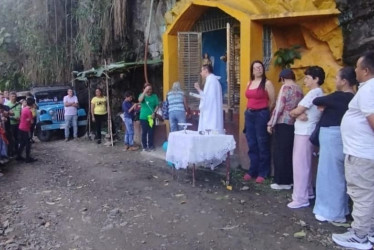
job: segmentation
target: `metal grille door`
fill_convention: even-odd
[[[232,108],[239,105],[240,91],[240,85],[239,81],[240,77],[239,75],[240,69],[240,59],[239,36],[236,34],[235,36],[234,28],[227,22],[227,64],[226,62],[227,68],[227,107]]]
[[[190,96],[189,93],[191,92],[196,93],[194,86],[194,82],[200,82],[200,76],[202,57],[202,50],[201,33],[195,32],[178,32],[178,64],[179,80],[187,96],[188,104],[193,110],[197,110],[199,105],[199,99]]]

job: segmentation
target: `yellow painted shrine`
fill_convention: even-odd
[[[245,138],[241,132],[244,126],[244,113],[246,105],[246,99],[244,95],[246,84],[250,77],[250,63],[255,60],[265,60],[264,52],[269,53],[267,60],[269,60],[266,75],[273,83],[276,89],[279,89],[278,76],[280,68],[274,67],[271,56],[280,48],[287,48],[297,44],[302,46],[301,51],[302,56],[301,60],[296,60],[292,68],[296,75],[298,84],[303,85],[303,73],[306,67],[316,65],[323,67],[326,73],[326,79],[323,88],[326,93],[334,91],[334,82],[335,74],[342,64],[343,38],[337,17],[339,13],[334,0],[181,0],[165,15],[167,27],[163,37],[164,61],[164,97],[174,81],[188,82],[188,74],[196,74],[196,72],[187,72],[186,67],[181,64],[186,62],[186,52],[196,50],[202,57],[203,49],[200,44],[185,51],[180,51],[187,46],[184,34],[188,34],[188,38],[196,36],[199,40],[200,35],[219,28],[217,23],[226,20],[231,23],[232,30],[237,30],[232,40],[229,36],[216,39],[226,39],[227,51],[232,47],[239,47],[232,54],[231,62],[226,61],[232,71],[237,71],[232,79],[236,76],[237,92],[237,105],[232,104],[228,109],[232,109],[238,116],[236,129],[232,132],[236,138],[243,159],[247,158]],[[265,29],[270,31],[268,38],[268,45],[264,45],[264,37]],[[213,15],[205,15],[208,13],[221,12],[226,16],[219,18]],[[230,87],[229,80],[227,90],[230,95]],[[269,47],[264,51],[264,46]],[[220,60],[216,56],[216,62]],[[229,72],[227,78],[231,77]],[[214,21],[209,22],[209,18]],[[236,91],[233,86],[232,91]]]

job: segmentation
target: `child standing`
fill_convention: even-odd
[[[27,98],[26,102],[27,106],[26,107],[22,109],[20,118],[19,129],[19,139],[20,145],[17,153],[18,153],[17,159],[18,161],[23,160],[27,163],[31,163],[36,161],[36,159],[35,159],[30,156],[31,148],[31,144],[29,138],[30,129],[32,125],[33,121],[33,118],[31,109],[35,102],[33,98]],[[26,146],[26,158],[22,157],[23,150]]]
[[[132,92],[126,90],[125,94],[125,98],[123,103],[122,104],[122,110],[124,114],[124,121],[126,129],[125,136],[124,135],[125,150],[135,151],[139,149],[139,147],[135,146],[134,145],[134,126],[133,122],[134,118],[134,112],[137,105],[136,102],[134,105],[132,102],[133,96]]]

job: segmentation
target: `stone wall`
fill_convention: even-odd
[[[338,8],[342,13],[339,18],[343,31],[344,42],[344,46],[343,59],[344,63],[350,65],[354,65],[358,57],[365,51],[374,49],[374,17],[373,0],[361,0],[357,1],[347,0],[336,0]]]
[[[144,37],[146,37],[146,28],[150,12],[151,2],[150,0],[146,1],[142,0],[135,0],[130,2],[130,13],[131,15],[130,20],[132,20],[130,26],[130,36],[132,41],[132,46],[137,57],[144,57]],[[155,0],[153,8],[153,16],[151,24],[149,44],[149,53],[151,58],[161,58],[163,53],[162,44],[162,34],[164,33],[166,25],[164,16],[166,12],[172,8],[176,1],[177,0]]]

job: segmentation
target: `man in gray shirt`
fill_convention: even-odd
[[[73,128],[73,135],[74,139],[76,139],[78,130],[77,123],[77,117],[78,100],[76,96],[74,95],[73,90],[69,88],[67,91],[68,95],[64,97],[63,101],[64,105],[64,109],[65,127],[65,141],[69,141],[69,134],[70,124],[72,124]]]

